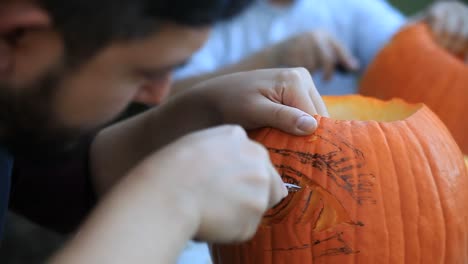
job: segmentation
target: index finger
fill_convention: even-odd
[[[299,71],[300,73],[306,81],[305,83],[306,87],[305,88],[307,89],[309,97],[315,107],[317,114],[323,116],[328,117],[329,115],[327,108],[323,99],[319,93],[317,89],[310,73],[306,70],[300,67]]]

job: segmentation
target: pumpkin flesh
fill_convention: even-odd
[[[262,129],[251,132],[250,136],[267,147],[272,161],[285,181],[302,186],[301,190],[291,193],[279,204],[267,212],[254,238],[248,242],[235,245],[216,245],[212,247],[213,261],[218,264],[343,263],[468,263],[468,176],[461,152],[441,121],[424,105],[409,105],[400,100],[385,102],[359,96],[325,97],[332,118],[318,117],[319,127],[313,135],[302,137],[292,136],[271,128]]]

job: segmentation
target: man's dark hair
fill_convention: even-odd
[[[74,63],[78,63],[85,58],[91,56],[111,41],[120,40],[130,40],[145,36],[149,33],[154,32],[161,23],[168,22],[195,27],[206,26],[222,20],[230,18],[243,10],[253,0],[38,0],[41,4],[50,14],[56,28],[63,36],[69,59],[79,60]]]

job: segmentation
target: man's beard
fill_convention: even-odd
[[[1,144],[7,147],[9,151],[16,155],[31,159],[38,160],[47,159],[65,154],[73,149],[79,141],[80,137],[83,133],[78,129],[67,127],[57,121],[53,108],[54,98],[62,79],[65,74],[65,70],[54,70],[45,75],[42,79],[27,87],[9,87],[0,82],[0,138]]]

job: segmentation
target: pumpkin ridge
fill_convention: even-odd
[[[359,251],[359,246],[357,242],[359,240],[355,238],[359,236],[357,227],[356,229],[352,229],[353,233],[353,240],[348,243],[350,243],[350,247]],[[351,127],[350,127],[346,130],[350,131],[347,133],[351,136],[350,137],[351,144],[355,145],[356,143],[356,137],[358,137],[358,135],[357,135],[351,131]],[[358,213],[360,207],[355,205],[352,208],[353,211],[352,218],[357,220],[361,218],[360,217]],[[353,263],[357,263],[358,261],[357,260],[358,254],[352,254],[354,255],[353,259]],[[374,155],[371,154],[367,156],[371,156],[373,160],[375,156],[375,152]],[[380,190],[380,185],[381,184],[375,184],[379,186],[375,189],[379,188]],[[368,127],[367,130],[369,129]]]
[[[385,201],[381,201],[383,213],[386,217],[382,219],[385,224],[385,229],[384,227],[386,237],[387,245],[386,244],[387,252],[387,257],[393,256],[392,251],[392,247],[390,246],[391,236],[389,231],[390,229],[388,224],[387,217],[391,216],[388,209],[385,204]],[[380,122],[376,122],[376,126],[381,136],[382,134],[382,141],[384,141],[386,149],[385,148],[386,152],[390,152],[389,158],[390,158],[393,165],[392,168],[393,174],[396,175],[397,170],[394,163],[394,159],[392,151],[390,151],[388,139],[383,135],[385,135],[384,128],[384,124]],[[384,196],[382,181],[383,180],[379,179],[379,185],[378,183],[380,193],[379,198]],[[372,149],[373,153],[373,157],[378,157],[376,149]],[[379,166],[379,175],[384,175]],[[369,136],[369,138],[374,146],[375,144],[373,139]],[[371,130],[368,126],[367,131]],[[370,133],[367,134],[370,135],[372,134]]]
[[[432,172],[435,170],[431,162],[427,158],[428,156],[426,143],[421,141],[420,137],[417,137],[417,142],[416,146],[421,149],[424,154],[423,157],[425,161],[425,164],[427,164],[431,173],[431,177],[427,177],[431,180],[437,191],[435,192],[437,195],[437,200],[440,206],[442,215],[442,223],[444,230],[443,234],[444,240],[444,248],[442,251],[443,256],[440,257],[444,262],[442,263],[448,263],[446,257],[448,240],[447,233],[448,235],[447,217],[446,207],[443,203],[441,198],[443,197],[441,194],[441,188],[439,183],[438,183],[436,178],[432,176]],[[415,128],[410,124],[406,124],[412,128],[409,130],[414,132]],[[428,119],[425,123],[431,122]],[[425,119],[429,118],[425,115]],[[442,144],[444,148],[446,144]]]
[[[420,245],[421,245],[420,225],[421,219],[421,208],[419,191],[420,185],[416,183],[414,178],[412,178],[412,186],[416,191],[414,192],[416,197],[415,199],[417,204],[416,206],[410,206],[416,210],[417,210],[417,224],[415,225],[417,241],[417,246],[418,250],[417,259],[419,261],[414,261],[414,263],[422,263],[422,254]],[[413,145],[416,149],[418,154],[421,153],[421,145],[420,141],[414,132],[413,129],[408,126],[408,122],[402,122],[402,126],[407,129],[404,129],[403,133],[398,133],[400,138],[405,137],[403,140],[406,142],[412,142],[416,141],[418,143]],[[409,161],[410,166],[409,167],[412,175],[419,175],[415,171],[415,167],[411,165],[415,163],[414,159],[414,155],[407,155],[410,153],[409,144],[404,144],[405,151],[403,152],[406,156],[405,160]],[[410,262],[406,258],[407,254],[405,254],[405,263]],[[433,178],[432,173],[430,178]],[[403,226],[405,230],[405,225],[403,225]],[[404,231],[405,233],[408,231]]]

